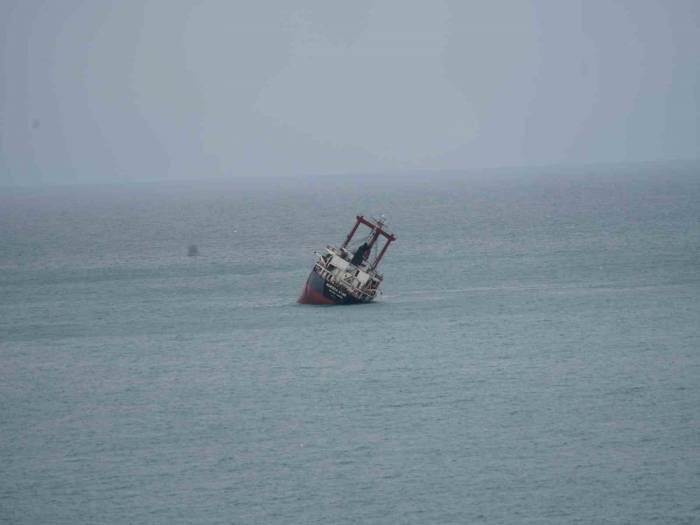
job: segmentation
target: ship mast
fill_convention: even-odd
[[[373,270],[377,267],[387,250],[389,245],[396,240],[395,236],[391,233],[390,233],[383,229],[384,224],[384,220],[377,220],[376,223],[369,220],[361,215],[357,215],[355,224],[342,245],[342,248],[346,248],[352,239],[360,225],[362,224],[368,227],[372,230],[368,243],[370,250],[381,236],[385,238],[385,243],[380,252],[368,267]]]

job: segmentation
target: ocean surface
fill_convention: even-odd
[[[348,177],[5,189],[0,192],[0,524],[472,524],[683,524],[700,523],[700,167],[651,165],[587,168]],[[374,304],[345,307],[302,306],[295,304],[318,250],[343,240],[358,213],[384,215],[398,238],[385,257],[383,295]],[[198,246],[199,257],[186,256],[190,244]]]

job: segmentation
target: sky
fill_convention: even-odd
[[[364,173],[400,173],[406,170],[455,170],[507,166],[565,165],[698,159],[700,147],[700,3],[696,0],[559,0],[425,1],[393,0],[337,2],[130,0],[1,0],[0,11],[0,186],[7,185]]]

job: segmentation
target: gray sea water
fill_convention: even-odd
[[[325,178],[3,190],[0,199],[0,522],[16,524],[215,524],[700,523],[700,169],[696,166],[656,166],[490,172],[466,175]],[[313,251],[342,240],[357,213],[384,214],[399,239],[384,258],[384,294],[375,304],[346,307],[308,307],[294,303],[313,262]],[[196,243],[201,256],[187,257],[188,245]]]

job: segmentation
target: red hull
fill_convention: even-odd
[[[307,281],[301,295],[298,300],[298,304],[325,305],[337,304],[334,301],[324,296],[322,290],[318,291],[312,287],[311,276]]]

